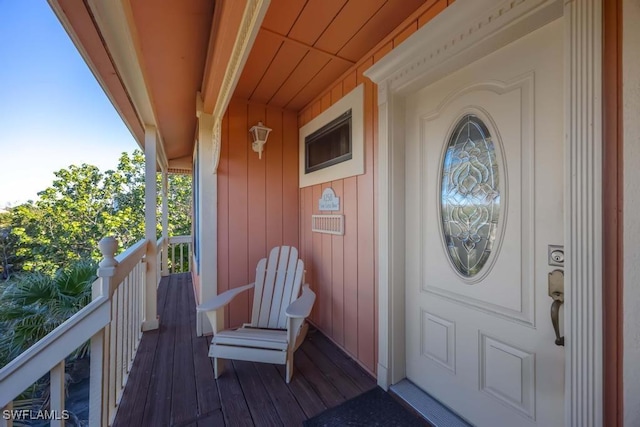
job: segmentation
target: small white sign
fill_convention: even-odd
[[[323,192],[321,197],[319,201],[319,211],[336,211],[340,210],[340,198],[336,197],[335,193],[332,188],[326,188]]]

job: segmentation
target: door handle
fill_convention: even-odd
[[[552,324],[556,337],[555,344],[559,346],[564,346],[564,336],[560,337],[559,318],[559,310],[564,301],[564,275],[562,270],[555,270],[549,273],[548,281],[549,289],[549,295],[553,300],[550,311]]]
[[[559,300],[554,300],[551,306],[551,318],[556,337],[555,344],[559,346],[564,346],[564,336],[560,337],[559,324],[559,309],[563,302]]]

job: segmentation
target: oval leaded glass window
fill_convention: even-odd
[[[488,260],[495,240],[500,209],[499,173],[495,147],[487,127],[479,117],[469,114],[461,118],[456,125],[448,142],[443,162],[440,199],[444,239],[449,258],[458,272],[465,277],[471,278],[479,272]]]

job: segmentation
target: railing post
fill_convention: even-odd
[[[64,359],[50,370],[50,407],[52,418],[50,422],[50,427],[64,427],[65,423],[63,412],[65,408],[65,361]]]
[[[147,265],[145,289],[144,314],[144,319],[142,327],[144,331],[157,329],[159,325],[159,320],[157,314],[157,285],[158,285],[156,268],[157,260],[157,244],[156,227],[157,221],[156,217],[157,199],[156,165],[157,161],[156,151],[157,145],[157,135],[155,126],[145,126],[145,235],[147,242],[146,259]]]
[[[92,291],[92,299],[95,299],[102,295],[112,298],[110,289],[111,285],[111,279],[115,273],[115,269],[118,264],[115,255],[118,247],[118,243],[116,239],[110,236],[107,236],[100,240],[98,246],[103,258],[100,262],[97,272],[99,280],[95,282]]]
[[[110,327],[108,324],[106,327],[91,338],[90,381],[89,425],[107,425],[109,408],[109,375]],[[94,284],[92,291],[93,300],[100,296],[106,296],[111,300],[111,284],[118,262],[114,259],[119,243],[112,237],[108,236],[99,241],[99,248],[102,254],[103,258],[99,265],[97,272],[99,278]]]
[[[161,275],[164,277],[169,275],[168,256],[169,237],[168,234],[168,190],[169,192],[168,175],[167,170],[163,168],[162,173],[162,234],[163,238],[162,247],[162,270]]]

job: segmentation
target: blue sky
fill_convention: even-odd
[[[0,207],[37,198],[37,192],[49,187],[54,178],[53,172],[74,164],[86,163],[96,165],[102,170],[115,169],[121,153],[133,151],[138,146],[45,0],[0,0]]]

